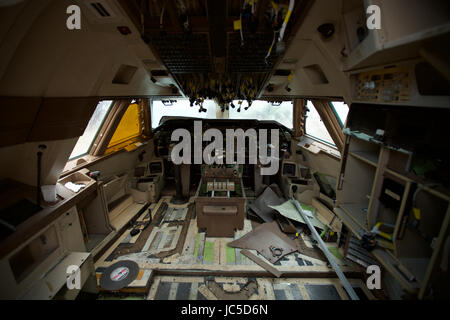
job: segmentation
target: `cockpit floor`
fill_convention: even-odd
[[[122,260],[131,260],[136,262],[140,267],[139,277],[122,291],[148,294],[148,299],[175,299],[179,297],[197,299],[208,298],[208,294],[203,294],[201,290],[207,291],[206,283],[212,276],[226,290],[237,290],[237,283],[254,279],[258,285],[258,290],[266,286],[272,288],[263,295],[259,290],[256,299],[298,298],[300,295],[304,300],[315,296],[311,293],[307,294],[307,280],[314,284],[325,281],[336,288],[339,298],[346,297],[337,279],[321,279],[325,277],[333,277],[333,270],[327,266],[327,262],[296,252],[286,256],[274,265],[287,279],[270,279],[271,274],[242,254],[239,249],[228,247],[228,243],[241,237],[252,230],[251,220],[245,220],[243,230],[236,230],[234,238],[220,238],[206,237],[204,232],[198,232],[193,196],[186,205],[174,205],[170,203],[171,197],[162,197],[159,202],[150,206],[152,217],[151,225],[147,225],[149,218],[146,211],[138,218],[134,226],[126,230],[115,242],[95,263],[97,279],[100,279],[102,272],[111,265]],[[338,260],[344,272],[357,274],[360,270],[342,260]],[[304,243],[312,248],[311,240],[308,236],[302,235]],[[129,233],[133,228],[142,230],[134,237]],[[287,281],[294,286],[283,286]],[[224,279],[233,279],[228,283]],[[181,289],[184,293],[177,293]],[[187,287],[189,282],[189,295]],[[229,287],[229,283],[235,284]]]

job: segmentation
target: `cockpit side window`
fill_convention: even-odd
[[[324,99],[313,99],[307,101],[306,108],[306,118],[304,123],[305,133],[312,138],[336,148],[341,151],[343,149],[344,141],[344,136],[343,131],[349,110],[349,107],[344,102],[336,101],[331,102],[331,101]]]
[[[332,101],[334,102],[330,102],[330,104],[338,120],[341,127],[342,128],[344,128],[347,118],[349,112],[349,108],[347,104],[341,101]]]
[[[143,130],[143,118],[141,114],[141,109],[138,103],[131,103],[126,110],[123,115],[106,149],[105,154],[109,154],[116,151],[120,150],[133,143],[139,141]]]
[[[306,114],[305,127],[305,132],[306,134],[330,145],[335,146],[335,144],[328,131],[319,114],[313,104],[309,99],[306,106],[308,110]]]
[[[113,101],[109,100],[103,100],[105,101],[100,101],[83,134],[78,140],[70,156],[70,160],[83,156],[87,154],[91,148],[94,141],[98,134],[111,108]]]

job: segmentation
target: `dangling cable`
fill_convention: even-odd
[[[242,11],[240,14],[240,32],[241,42],[241,46],[244,46],[244,41],[242,27]]]
[[[145,19],[143,9],[143,3],[144,1],[142,0],[141,3],[140,9],[139,12],[140,10],[141,24],[141,34],[144,35],[145,33]]]
[[[186,6],[183,0],[177,0],[181,14],[182,19],[184,20],[183,22],[183,26],[185,30],[185,31],[189,31],[189,17],[188,15]]]
[[[162,9],[160,19],[160,28],[162,31],[163,27],[163,20],[165,9],[165,4],[164,2]]]
[[[288,23],[293,10],[295,4],[295,0],[290,0],[288,11],[285,18],[282,26],[280,32],[279,36],[278,41],[279,42],[283,40],[285,30]]]
[[[244,46],[243,28],[242,19],[242,13],[245,8],[245,6],[247,2],[246,0],[243,1],[243,6],[240,12],[240,30],[241,42],[241,46]]]
[[[268,63],[267,60],[269,56],[270,56],[276,41],[276,36],[277,32],[275,31],[274,30],[274,35],[272,43],[265,58],[265,62],[267,66]]]

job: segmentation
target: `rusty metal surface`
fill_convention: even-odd
[[[275,263],[285,256],[293,252],[297,251],[296,243],[280,231],[276,221],[269,223],[265,223],[259,226],[255,229],[241,238],[229,243],[228,246],[232,247],[252,250],[256,250],[268,260],[272,263]]]

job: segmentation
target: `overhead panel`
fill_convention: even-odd
[[[208,44],[208,34],[182,34],[158,34],[153,36],[152,39],[153,44],[158,52],[159,56],[163,57],[164,64],[173,74],[196,73],[207,73],[211,71],[211,57]]]
[[[306,16],[311,0],[281,0],[277,1],[261,0],[257,1],[231,0],[224,1],[210,0],[169,0],[161,1],[151,0],[145,1],[135,0],[133,1],[120,1],[123,6],[128,7],[126,11],[134,14],[133,18],[144,39],[162,62],[183,93],[191,99],[191,103],[200,106],[200,112],[206,112],[201,103],[205,99],[214,99],[222,107],[233,107],[232,100],[247,100],[250,106],[252,100],[257,99],[275,67],[281,60],[302,20]],[[279,42],[281,30],[284,30],[284,37]]]

